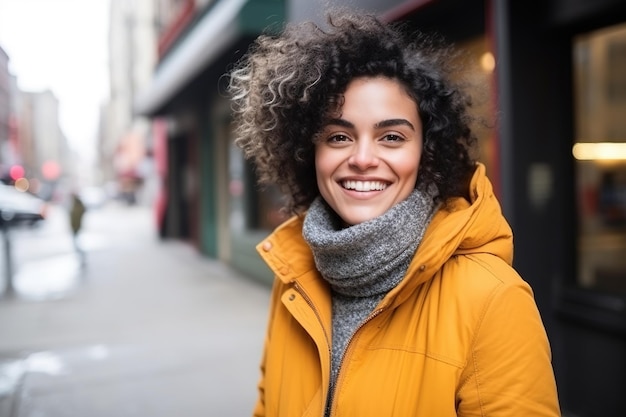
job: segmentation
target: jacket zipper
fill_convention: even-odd
[[[340,386],[339,382],[342,380],[342,368],[351,344],[359,330],[363,327],[370,321],[376,317],[386,309],[381,307],[380,309],[373,311],[355,330],[349,340],[345,348],[340,362],[339,367],[337,378],[333,392],[333,398],[329,415],[331,417],[335,414],[336,395]]]
[[[305,301],[313,311],[321,325],[322,329],[324,329],[324,335],[327,343],[328,351],[328,360],[330,365],[332,359],[331,357],[332,353],[332,349],[330,340],[327,332],[325,328],[322,320],[317,309],[314,305],[312,301],[304,289],[295,281],[294,281],[293,285],[295,290],[302,296]],[[326,408],[326,404],[328,400],[328,389],[326,389],[326,395],[324,396],[323,407],[324,411]],[[329,377],[330,375],[330,369],[329,371]]]

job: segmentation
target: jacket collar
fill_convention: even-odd
[[[278,278],[286,283],[292,282],[311,271],[316,270],[313,255],[308,245],[302,236],[302,228],[303,216],[294,216],[279,226],[276,230],[260,243],[258,244],[256,248],[262,258]]]
[[[449,202],[448,207],[437,210],[405,275],[412,279],[405,279],[385,297],[384,304],[401,292],[410,293],[419,285],[432,278],[447,260],[454,255],[473,253],[491,253],[511,264],[513,255],[512,234],[510,227],[502,215],[500,207],[494,194],[491,184],[485,175],[485,166],[479,163],[470,185],[470,202],[463,198],[457,198]],[[309,285],[319,277],[311,250],[302,236],[302,228],[303,216],[294,216],[281,225],[269,236],[257,246],[258,252],[279,279],[285,283],[298,282],[304,286]]]

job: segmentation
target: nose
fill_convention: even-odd
[[[348,164],[352,167],[362,171],[364,171],[370,168],[378,166],[379,162],[379,159],[376,153],[376,148],[374,144],[369,141],[356,141],[353,151],[348,160]]]

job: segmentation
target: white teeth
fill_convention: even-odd
[[[384,190],[387,186],[386,184],[380,181],[354,181],[350,180],[348,181],[343,181],[342,186],[347,189],[350,189],[363,192],[372,191],[377,191]]]

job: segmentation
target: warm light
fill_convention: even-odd
[[[486,52],[484,53],[483,53],[480,59],[480,64],[483,70],[487,72],[492,72],[495,68],[495,59],[492,53],[490,52]]]
[[[572,152],[575,159],[580,160],[626,160],[626,143],[601,142],[593,143],[586,142],[588,143],[576,143],[573,147]]]
[[[30,187],[30,183],[29,183],[28,179],[22,177],[15,181],[14,187],[19,191],[24,192],[28,191]]]

